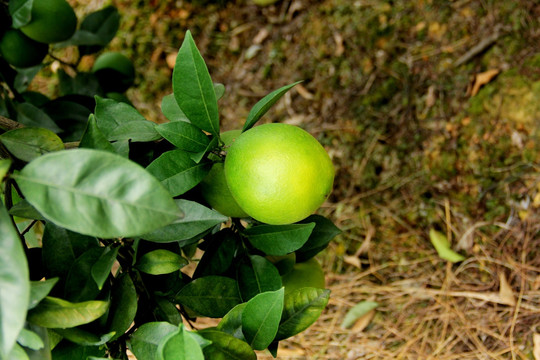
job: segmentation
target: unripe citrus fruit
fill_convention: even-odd
[[[123,92],[133,85],[135,77],[135,69],[132,62],[123,54],[116,52],[105,52],[98,57],[94,63],[92,71],[96,76],[102,87],[108,92]]]
[[[48,46],[49,45],[37,42],[29,38],[20,31],[14,29],[7,30],[0,40],[0,52],[5,60],[14,67],[25,68],[40,64],[48,52]]]
[[[31,21],[26,25],[19,29],[33,40],[47,44],[59,42],[69,39],[75,32],[77,24],[77,18],[73,9],[66,0],[34,0],[31,12]]]
[[[285,294],[290,293],[296,290],[306,287],[320,288],[321,289],[325,288],[325,277],[324,272],[319,262],[314,257],[304,262],[295,264],[292,270],[288,273],[282,276],[282,285],[284,286]]]
[[[225,161],[225,173],[228,186],[235,200],[244,211],[256,220],[269,224],[288,224],[302,220],[314,212],[325,200],[331,192],[334,178],[334,170],[331,160],[322,145],[311,135],[299,127],[286,124],[272,123],[255,127],[241,134],[228,150]]]
[[[200,189],[203,197],[211,207],[226,216],[240,218],[248,216],[238,205],[229,190],[224,173],[224,167],[223,163],[215,163],[210,171],[200,184]],[[233,130],[222,133],[220,136],[226,146],[230,145],[240,134],[242,130]]]

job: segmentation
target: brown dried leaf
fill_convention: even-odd
[[[345,51],[345,48],[343,44],[343,38],[340,33],[334,32],[333,36],[336,46],[336,48],[334,53],[336,57],[339,57],[343,55]]]
[[[533,353],[535,360],[540,360],[540,334],[536,333],[534,333],[533,336]]]
[[[356,267],[360,269],[361,269],[361,264],[360,259],[356,256],[345,256],[344,259],[345,263]]]
[[[502,303],[507,305],[514,306],[516,303],[513,291],[506,278],[506,277],[502,271],[499,275],[500,282],[499,287],[499,296]]]
[[[305,87],[300,84],[297,84],[295,88],[299,94],[301,96],[305,99],[308,100],[312,100],[314,99],[314,95],[308,91]]]
[[[364,315],[359,318],[358,319],[353,326],[352,329],[353,332],[361,332],[369,325],[375,314],[375,309],[368,311],[365,315]]]
[[[475,76],[472,88],[470,93],[471,97],[476,95],[479,91],[482,86],[487,84],[493,80],[500,72],[500,70],[498,69],[493,69],[480,73],[479,73]]]

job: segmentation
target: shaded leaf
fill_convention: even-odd
[[[75,232],[105,238],[126,237],[140,235],[168,224],[178,218],[180,213],[171,196],[160,184],[157,180],[138,165],[118,155],[102,151],[86,149],[75,149],[47,154],[36,159],[24,167],[16,179],[27,200],[44,216],[59,225]]]
[[[161,109],[163,114],[169,121],[173,122],[180,121],[189,123],[190,121],[184,113],[180,108],[173,94],[170,94],[163,97],[161,105]]]
[[[47,296],[58,281],[58,277],[45,280],[37,281],[31,281],[30,284],[31,285],[30,292],[30,299],[28,309],[29,310],[37,306],[39,302]]]
[[[259,225],[246,229],[243,233],[254,247],[269,255],[285,255],[301,248],[308,239],[315,226],[315,223],[310,223],[306,224],[274,225]]]
[[[42,220],[46,219],[27,201],[24,199],[12,206],[9,210],[10,215],[27,219]]]
[[[92,269],[107,249],[99,246],[88,250],[77,258],[69,270],[65,282],[64,289],[64,295],[65,299],[74,302],[78,302],[95,299],[99,292],[100,291],[92,274]]]
[[[17,121],[24,125],[28,127],[33,127],[44,128],[49,130],[55,133],[61,132],[61,130],[46,112],[29,103],[22,103],[17,105]]]
[[[109,303],[104,301],[89,301],[78,303],[73,303],[54,297],[47,297],[41,301],[37,307],[28,312],[27,320],[32,323],[47,328],[66,328],[73,327],[92,322],[102,316],[108,309]]]
[[[205,150],[210,142],[210,139],[198,128],[190,123],[178,121],[158,125],[156,128],[157,132],[173,145],[182,150],[198,153]]]
[[[196,278],[209,275],[220,275],[226,271],[232,264],[236,252],[238,248],[238,241],[237,236],[234,232],[227,228],[226,228],[211,236],[210,240],[206,240],[208,244],[202,257],[197,266],[192,278]]]
[[[67,341],[63,341],[54,348],[52,352],[52,358],[55,360],[66,360],[83,359],[87,359],[92,356],[101,357],[105,356],[105,348],[98,346],[86,346],[75,344],[71,342]]]
[[[112,288],[110,308],[108,312],[107,327],[108,331],[116,333],[111,340],[115,340],[124,334],[131,326],[136,314],[138,305],[137,293],[131,277],[126,273],[119,276],[115,281]]]
[[[64,145],[61,139],[54,133],[49,130],[42,128],[35,128],[26,127],[12,130],[0,135],[0,140],[10,153],[21,160],[28,162],[42,155],[50,152],[62,150],[64,149]]]
[[[118,247],[115,248],[107,247],[105,249],[97,261],[92,265],[91,269],[91,273],[92,277],[96,284],[99,290],[101,290],[111,271],[113,264],[114,266],[119,249]]]
[[[190,31],[187,31],[183,42],[179,50],[173,74],[173,90],[174,96],[179,106],[186,115],[192,124],[214,135],[219,136],[219,116],[216,95],[211,78],[205,63],[197,48]]]
[[[277,334],[284,306],[284,288],[275,291],[260,293],[248,301],[245,308],[242,313],[242,330],[248,344],[255,350],[262,350],[268,347],[272,342]]]
[[[296,251],[296,257],[298,262],[307,261],[321,251],[325,249],[334,237],[341,233],[340,229],[336,227],[332,221],[320,215],[312,215],[300,222],[301,223],[315,223],[315,227],[304,245]]]
[[[26,25],[31,21],[32,16],[31,12],[33,5],[34,0],[12,0],[8,3],[9,7],[9,12],[12,18],[12,27],[17,29]]]
[[[194,280],[183,287],[175,296],[175,300],[201,315],[213,318],[217,318],[222,317],[241,301],[237,286],[237,282],[231,278],[220,276],[206,276]]]
[[[242,130],[243,132],[249,129],[254,126],[257,121],[270,109],[282,96],[294,86],[303,81],[299,81],[294,83],[280,88],[272,92],[267,95],[253,106],[249,113]]]
[[[20,239],[2,202],[0,200],[0,250],[0,295],[0,357],[4,358],[9,354],[15,343],[19,333],[23,329],[30,297],[30,287],[28,266],[25,254]]]
[[[263,257],[258,255],[251,255],[249,258],[249,264],[244,263],[239,266],[237,275],[239,286],[243,301],[247,301],[258,294],[269,291],[276,291],[282,287],[282,281],[278,270],[272,263]]]
[[[109,333],[99,336],[91,332],[81,329],[82,328],[72,327],[74,328],[60,329],[53,330],[64,338],[74,343],[85,346],[99,346],[104,344],[108,342],[113,338],[114,332]]]
[[[86,148],[91,149],[102,150],[112,152],[116,152],[112,144],[108,141],[106,137],[97,125],[95,117],[92,113],[89,117],[87,125],[79,144],[79,148]]]

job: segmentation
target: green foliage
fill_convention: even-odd
[[[308,288],[294,296],[284,295],[279,268],[266,258],[270,255],[286,256],[289,269],[297,256],[307,260],[323,250],[339,231],[328,219],[315,215],[299,223],[279,226],[262,224],[251,219],[230,218],[207,206],[197,187],[215,163],[222,163],[226,148],[221,138],[217,99],[224,96],[225,86],[213,82],[189,31],[178,54],[172,80],[174,92],[162,100],[162,112],[171,122],[158,125],[145,119],[128,101],[119,101],[106,97],[107,89],[95,74],[78,71],[76,62],[58,70],[58,98],[51,99],[39,93],[24,92],[32,80],[47,64],[24,70],[13,68],[0,59],[0,114],[8,118],[0,133],[0,177],[4,203],[0,204],[0,229],[2,246],[0,274],[0,359],[85,359],[126,358],[127,347],[140,359],[256,359],[255,351],[270,348],[275,353],[278,341],[304,330],[316,320],[327,303],[329,290]],[[74,35],[51,49],[75,47],[80,56],[91,55],[104,49],[113,38],[119,26],[120,15],[114,7],[107,7],[86,16]],[[256,104],[246,120],[244,131],[253,126],[287,90],[293,87],[294,83],[274,91]],[[32,23],[32,0],[11,1],[9,9],[15,27],[23,27]],[[191,331],[183,323],[199,316],[223,318],[216,328]],[[28,220],[29,226],[21,233],[13,225],[15,220]],[[36,245],[25,240],[27,234],[40,235],[42,241]],[[185,266],[196,262],[192,272]]]

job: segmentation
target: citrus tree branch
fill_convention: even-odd
[[[25,127],[26,126],[22,124],[6,117],[0,115],[0,128],[7,131]],[[77,141],[73,142],[67,142],[64,144],[66,149],[71,149],[79,147],[79,143],[80,142]]]

